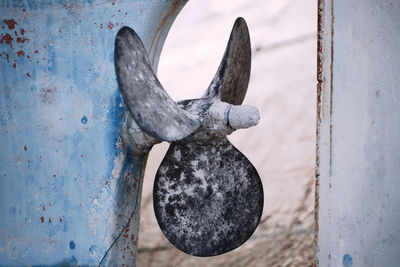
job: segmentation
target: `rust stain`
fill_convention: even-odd
[[[24,149],[25,153],[27,150],[27,146],[25,144]]]
[[[51,87],[53,88],[42,88],[39,93],[38,96],[39,96],[42,103],[49,104],[54,104],[56,100],[55,95],[57,88],[55,87]]]
[[[151,63],[153,67],[154,65],[157,48],[158,48],[161,36],[162,29],[165,25],[169,18],[179,9],[179,5],[181,1],[182,0],[174,0],[166,15],[163,18],[160,24],[157,28],[151,42],[148,53],[150,57],[152,51],[154,51],[153,56],[152,54]]]
[[[11,35],[7,33],[8,34],[6,34],[1,38],[0,43],[4,44],[2,43],[4,42],[9,45],[10,45],[11,48],[12,39],[13,40],[14,40]]]
[[[28,38],[24,38],[18,37],[16,41],[18,42],[16,43],[23,43],[29,40]]]
[[[25,55],[24,51],[20,50],[17,52],[18,57],[19,56],[22,56],[20,55],[24,56],[25,56]]]
[[[314,245],[317,250],[318,248],[319,226],[318,220],[319,212],[319,195],[320,163],[320,156],[319,158],[320,150],[319,144],[320,136],[320,130],[322,117],[323,105],[321,97],[322,93],[323,95],[322,89],[325,84],[325,80],[323,77],[323,48],[323,34],[322,30],[323,24],[325,1],[323,0],[318,0],[318,10],[317,25],[318,29],[317,50],[317,107],[316,134],[317,138],[316,151],[316,158],[315,181],[315,191],[314,214]],[[314,266],[318,266],[319,264],[318,259],[319,258],[315,257]]]
[[[40,217],[41,223],[44,223],[44,217],[42,216]]]
[[[327,116],[327,103],[328,103],[326,90],[321,88],[321,98],[322,96],[321,103],[321,122],[326,120]],[[322,77],[323,83],[321,84],[325,85],[326,83],[326,77],[324,76]]]
[[[14,29],[16,24],[18,23],[13,19],[8,19],[10,20],[3,20],[6,25],[7,25],[9,29]]]
[[[28,73],[25,74],[30,78],[31,78],[31,75]]]
[[[334,52],[334,0],[329,1],[330,6],[326,7],[326,0],[318,0],[318,41],[317,48],[318,52],[317,65],[317,131],[316,164],[315,196],[315,212],[314,216],[315,234],[315,246],[318,252],[319,223],[318,225],[319,207],[320,170],[320,133],[322,122],[327,119],[327,112],[326,108],[328,101],[328,90],[326,82],[328,66],[324,66],[329,54],[330,59],[329,66],[329,145],[329,180],[332,175],[333,143],[333,74]],[[328,13],[330,16],[330,29],[323,26]],[[331,31],[324,36],[323,29]],[[324,47],[328,47],[329,44],[330,51],[324,51]],[[315,266],[319,265],[318,259],[316,257]],[[329,39],[328,41],[328,34],[330,34]],[[324,73],[324,68],[325,70],[325,76]]]
[[[76,3],[71,3],[63,4],[63,7],[70,13],[74,16],[78,16],[78,12],[81,8],[82,10],[82,5],[78,2]],[[67,2],[71,2],[73,1],[69,1]]]

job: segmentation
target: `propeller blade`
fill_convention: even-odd
[[[235,22],[223,57],[217,72],[203,97],[219,97],[223,101],[235,105],[239,105],[242,103],[246,93],[250,77],[251,63],[251,48],[249,32],[245,19],[238,17]]]
[[[127,106],[129,111],[141,130],[153,137],[161,140],[170,141],[180,140],[194,132],[200,125],[200,121],[196,116],[189,113],[180,108],[169,96],[163,88],[156,76],[151,66],[145,49],[138,35],[130,27],[123,27],[118,31],[115,41],[115,47],[114,56],[116,72],[119,87],[124,101]]]
[[[225,253],[236,248],[248,240],[255,230],[261,218],[263,207],[263,187],[259,176],[255,168],[245,156],[229,142],[227,138],[215,139],[200,144],[191,138],[172,143],[157,172],[154,184],[153,197],[155,214],[159,225],[166,238],[176,247],[186,253],[197,256],[213,256]]]

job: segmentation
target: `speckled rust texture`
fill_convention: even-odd
[[[154,185],[154,207],[158,223],[167,239],[178,248],[189,254],[199,256],[209,256],[218,255],[229,251],[241,245],[252,235],[260,220],[263,208],[263,193],[261,181],[255,168],[242,153],[237,150],[224,136],[223,138],[200,144],[194,142],[189,138],[171,145],[157,173]]]

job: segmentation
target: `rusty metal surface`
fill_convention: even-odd
[[[113,56],[114,41],[117,30],[124,25],[134,25],[147,48],[152,43],[154,32],[158,29],[157,42],[150,54],[156,66],[161,48],[172,21],[186,1],[29,1],[15,1],[1,0],[0,5],[0,167],[1,174],[0,185],[0,265],[9,266],[66,264],[96,266],[119,235],[118,241],[104,260],[108,263],[131,265],[135,260],[138,235],[140,196],[145,156],[129,156],[121,138],[121,123],[124,110],[115,76]]]
[[[400,12],[400,7],[397,1],[377,1],[373,2],[357,1],[351,3],[339,0],[326,0],[319,3],[319,56],[318,75],[317,174],[317,190],[316,200],[318,211],[317,221],[318,257],[319,266],[397,266],[400,261],[400,234],[399,189],[398,176],[400,165],[398,137],[400,133],[398,112],[399,84],[399,76],[393,71],[399,68],[400,56],[398,48],[400,44],[398,16]]]

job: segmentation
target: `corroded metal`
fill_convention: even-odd
[[[400,165],[399,143],[400,127],[399,121],[400,77],[395,70],[400,69],[400,42],[398,17],[400,13],[399,1],[392,0],[377,0],[372,2],[359,0],[349,2],[344,0],[319,0],[318,39],[318,55],[317,158],[316,205],[317,257],[319,266],[400,266],[400,185],[399,181]]]
[[[261,181],[254,167],[245,156],[232,145],[224,136],[220,139],[213,139],[203,142],[195,142],[192,138],[173,143],[170,147],[159,168],[154,185],[154,208],[159,225],[167,239],[178,248],[187,253],[198,256],[213,256],[227,252],[243,244],[252,234],[256,228],[261,217],[263,206],[263,193]]]
[[[187,0],[121,0],[117,1],[99,0],[78,1],[74,0],[49,1],[45,0],[24,1],[0,0],[0,215],[0,266],[97,266],[100,262],[105,266],[133,266],[137,255],[140,197],[147,154],[132,154],[122,135],[121,128],[125,111],[115,76],[113,54],[115,35],[122,25],[134,25],[152,59],[152,67],[156,69],[160,51],[172,22]]]
[[[240,106],[246,93],[250,72],[251,55],[249,34],[246,23],[242,18],[238,18],[235,23],[224,55],[217,73],[204,96],[199,99],[186,100],[175,103],[163,89],[152,69],[145,49],[135,31],[127,27],[122,28],[117,34],[115,46],[115,62],[118,81],[123,98],[128,107],[130,119],[134,129],[130,130],[129,126],[125,125],[128,140],[143,140],[144,144],[133,141],[133,150],[137,153],[146,153],[157,140],[171,141],[171,145],[158,170],[154,184],[154,206],[156,217],[161,229],[169,241],[178,248],[187,253],[198,256],[213,256],[227,252],[243,244],[252,234],[256,228],[262,215],[263,203],[263,190],[260,178],[256,170],[246,157],[229,142],[226,136],[237,129],[251,127],[259,122],[259,114],[257,108],[246,106]]]

